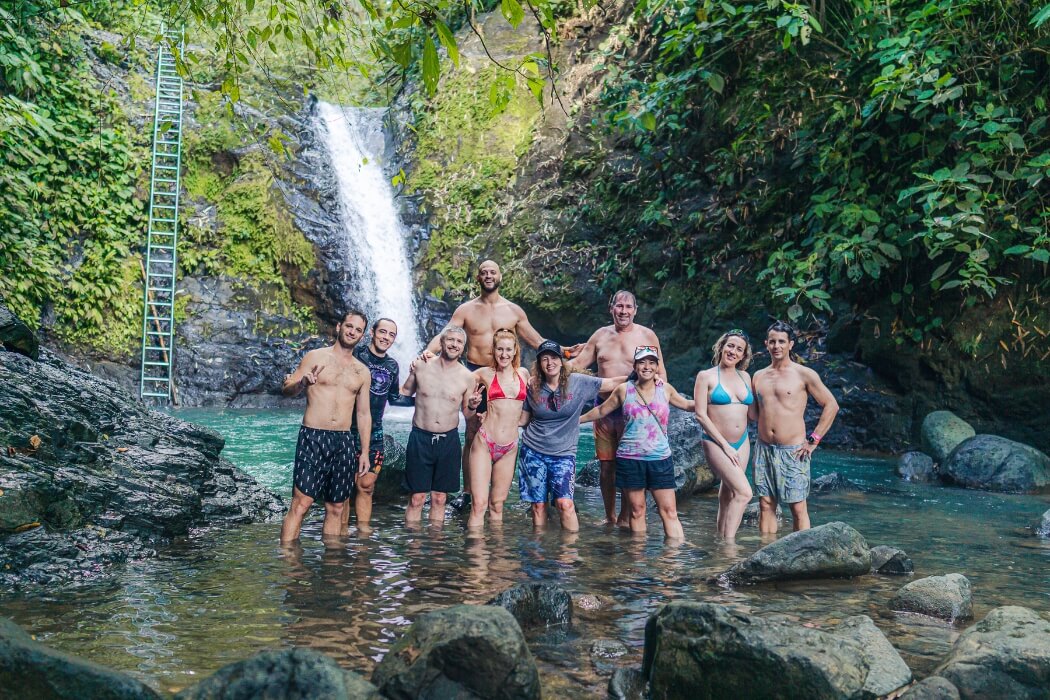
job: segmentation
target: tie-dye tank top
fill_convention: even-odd
[[[672,456],[666,433],[669,411],[669,405],[663,385],[656,386],[652,402],[647,407],[638,393],[634,382],[627,382],[623,411],[625,423],[624,432],[616,453],[617,457],[646,461],[662,460]]]

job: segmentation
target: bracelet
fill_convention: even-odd
[[[813,440],[814,443],[819,443],[821,440],[822,438],[823,437],[815,432],[812,432],[809,437]]]

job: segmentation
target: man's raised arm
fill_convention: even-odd
[[[306,387],[315,384],[324,366],[318,363],[313,350],[305,354],[296,370],[284,378],[281,391],[284,396],[298,396]]]
[[[517,334],[524,342],[534,349],[538,348],[544,339],[534,328],[529,321],[523,309],[519,306],[515,304],[515,309],[517,313]]]

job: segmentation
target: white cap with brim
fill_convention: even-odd
[[[634,355],[634,362],[647,358],[653,358],[659,360],[659,355],[654,347],[650,346],[640,346],[636,348]]]

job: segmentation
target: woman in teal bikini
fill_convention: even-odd
[[[748,407],[755,401],[750,377],[745,370],[753,357],[748,337],[742,330],[734,329],[722,335],[713,347],[713,367],[698,373],[694,388],[695,414],[703,428],[703,447],[708,464],[721,481],[719,492],[719,507],[716,524],[719,536],[730,542],[734,540],[746,507],[752,497],[752,490],[745,475],[750,453],[747,428]]]

